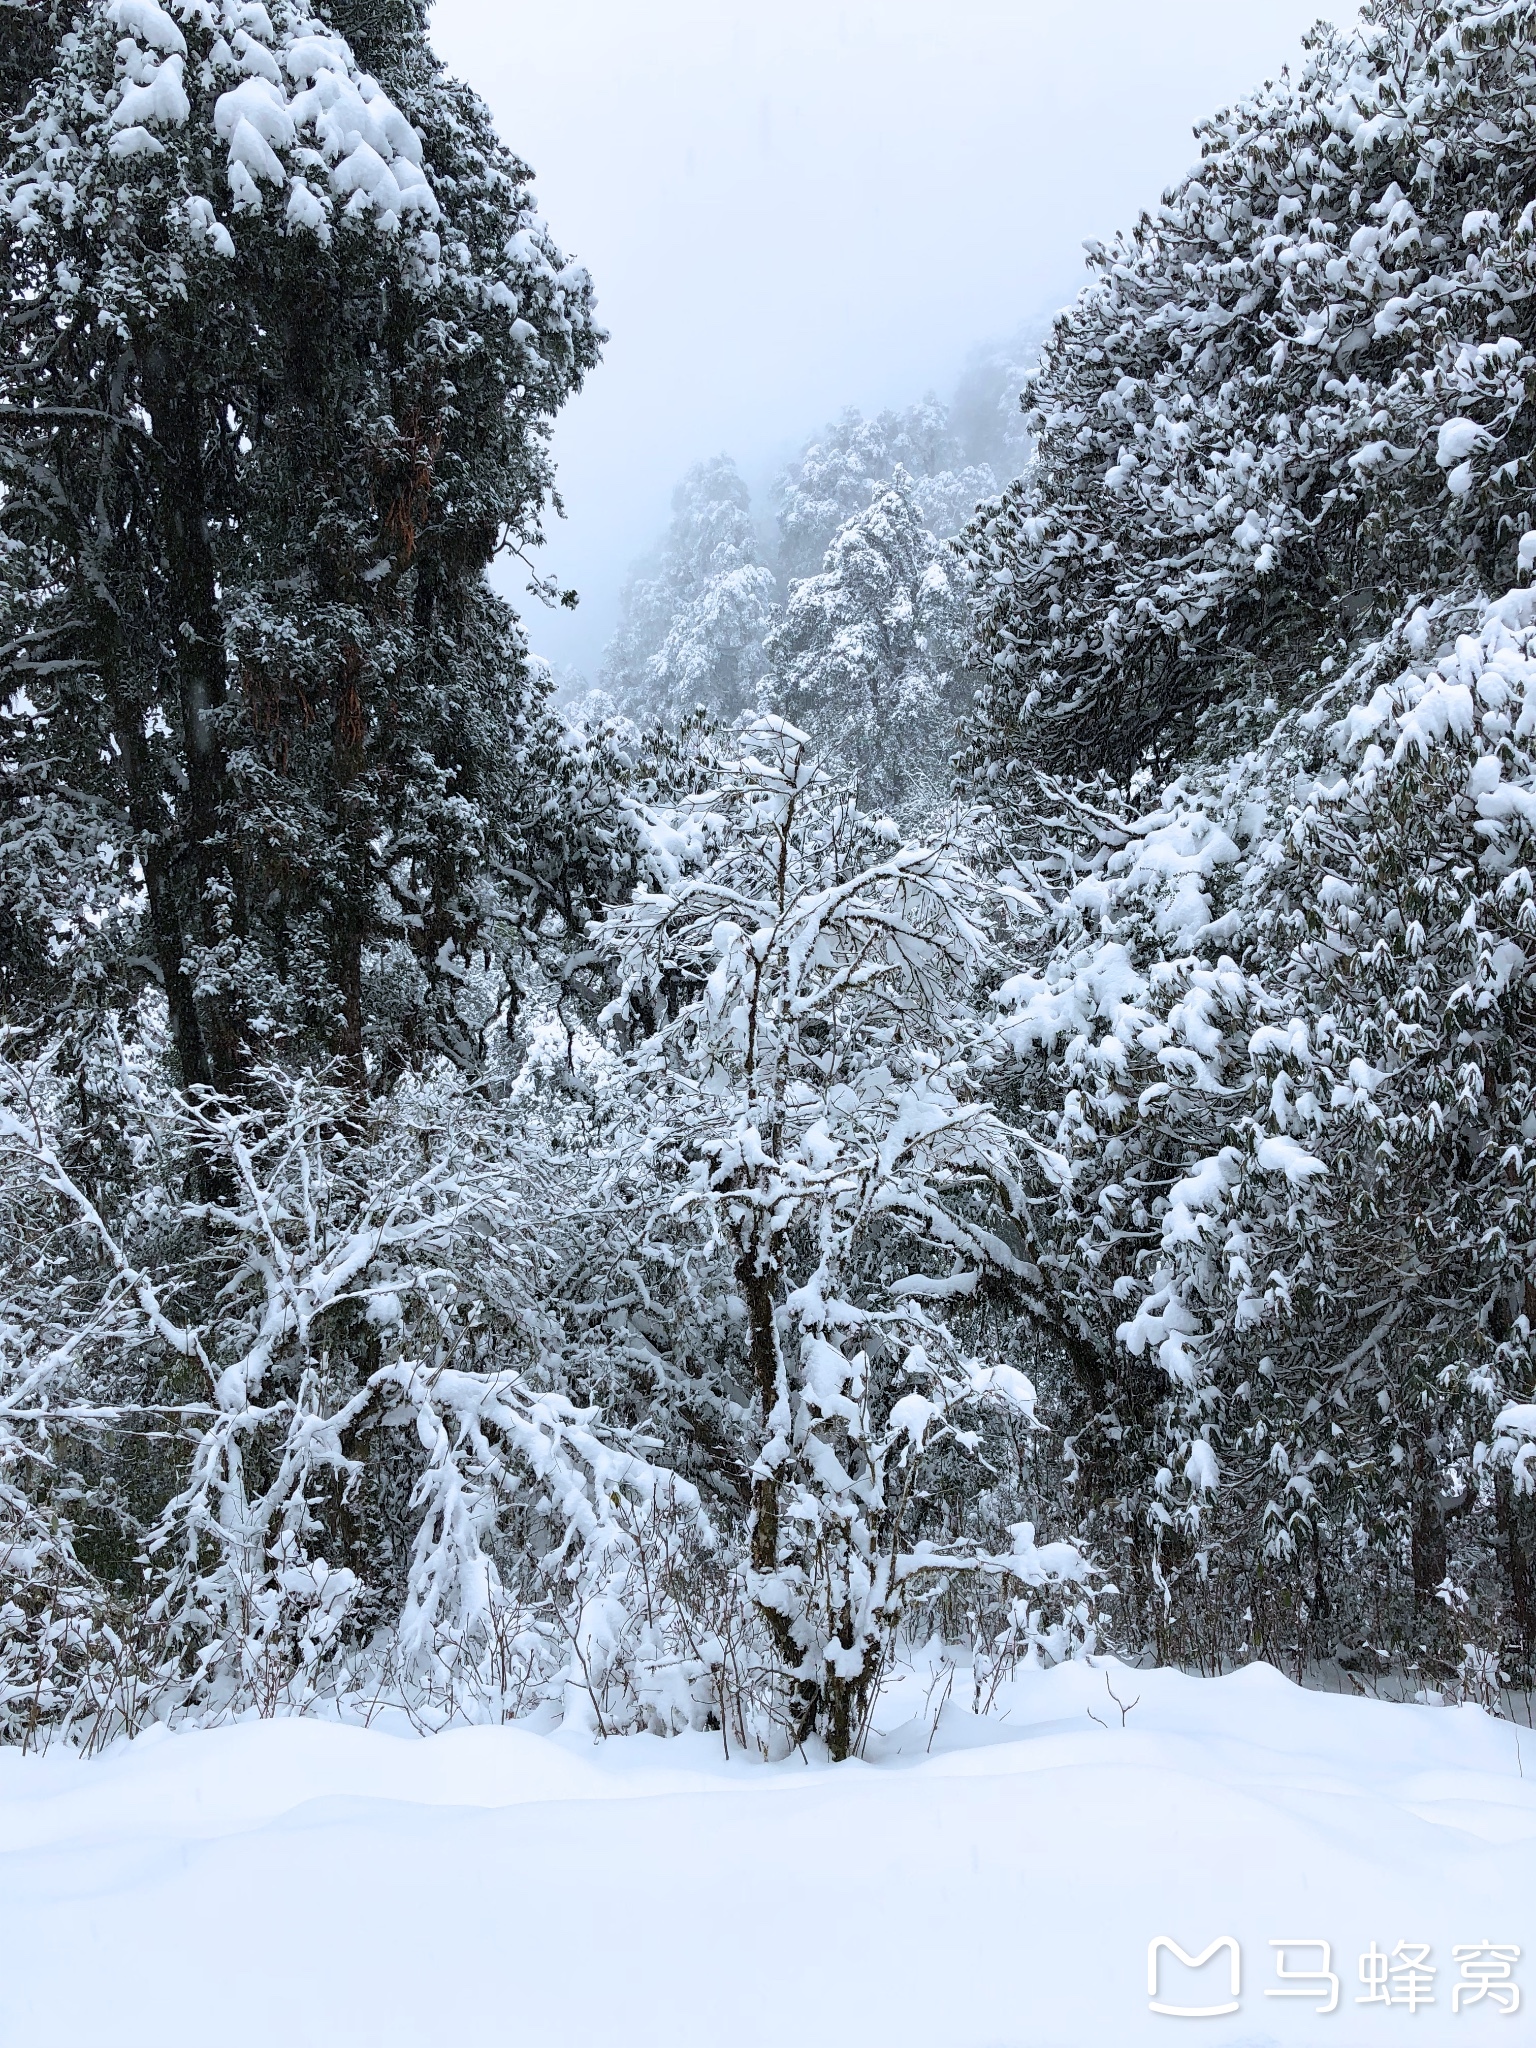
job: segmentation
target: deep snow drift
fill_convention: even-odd
[[[1094,1660],[1017,1678],[983,1720],[966,1711],[963,1672],[935,1728],[925,1680],[889,1695],[870,1761],[835,1766],[724,1760],[718,1736],[608,1741],[508,1727],[414,1736],[295,1719],[142,1739],[97,1759],[0,1753],[0,2041],[36,2048],[322,2048],[527,2044],[532,2048],[779,2048],[1108,2047],[1188,2036],[1214,2048],[1324,2040],[1339,2044],[1524,2039],[1536,2000],[1536,1735],[1473,1709],[1393,1705],[1300,1691],[1267,1666],[1210,1681]],[[1197,2021],[1149,2011],[1148,1945],[1163,1934],[1194,1956],[1225,1935],[1241,1949],[1235,2002],[1227,1948],[1196,1972],[1159,1953],[1157,2002],[1239,2008]],[[1277,1939],[1295,1996],[1275,1998]],[[1511,1966],[1480,1943],[1527,1952]],[[1326,1940],[1339,1992],[1320,1976]]]

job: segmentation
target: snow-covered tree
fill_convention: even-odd
[[[398,73],[402,65],[432,61],[425,45],[430,0],[322,0],[322,11],[328,23],[345,38],[362,66],[379,78]]]
[[[619,709],[643,724],[658,717],[674,720],[699,705],[725,721],[761,706],[765,684],[765,641],[778,619],[775,579],[761,561],[748,490],[731,459],[723,455],[690,469],[675,493],[672,524],[654,555],[635,567],[623,592],[620,626],[604,657],[601,685]],[[941,404],[933,398],[868,420],[851,408],[805,451],[778,483],[781,575],[789,582],[819,573],[840,528],[869,509],[901,471],[904,490],[922,526],[941,538],[959,533],[979,500],[997,489],[991,468],[969,462]]]
[[[1002,987],[998,1042],[1015,1109],[1036,1134],[1028,1228],[1045,1317],[1066,1365],[1079,1506],[1102,1553],[1114,1547],[1148,1639],[1207,1656],[1303,1657],[1370,1640],[1442,1660],[1472,1638],[1523,1671],[1536,1651],[1536,1525],[1520,1489],[1514,1410],[1532,1399],[1536,1192],[1531,830],[1536,814],[1536,598],[1522,590],[1490,607],[1421,606],[1257,744],[1213,765],[1188,767],[1143,809],[1112,810],[1059,786],[1024,879],[1043,911],[1036,959]]]
[[[769,688],[775,708],[807,729],[823,749],[855,777],[859,802],[868,810],[911,819],[948,797],[956,721],[966,708],[971,681],[965,666],[967,616],[958,564],[922,522],[911,480],[898,468],[892,480],[834,536],[820,574],[798,581],[768,642]]]
[[[92,0],[58,40],[5,153],[1,218],[8,289],[0,325],[0,608],[7,720],[4,873],[24,873],[13,925],[44,903],[54,914],[48,946],[32,949],[27,1008],[46,1015],[85,973],[99,1000],[131,1001],[148,977],[165,998],[182,1078],[238,1090],[265,1058],[341,1057],[361,1084],[435,1051],[471,1058],[526,878],[552,869],[547,833],[568,748],[528,671],[519,628],[481,573],[498,545],[533,543],[551,482],[547,426],[596,353],[589,280],[555,250],[533,206],[526,171],[496,140],[483,105],[435,67],[415,9],[355,6],[383,75],[366,72],[330,24],[300,8]],[[102,964],[100,910],[123,938]],[[488,964],[488,997],[465,992]]]
[[[667,1209],[691,1291],[722,1290],[738,1330],[750,1477],[750,1590],[791,1693],[793,1736],[819,1729],[835,1758],[857,1747],[882,1669],[912,1604],[939,1580],[978,1573],[1023,1589],[1081,1578],[1082,1562],[1064,1545],[1038,1549],[1024,1523],[992,1551],[929,1488],[937,1460],[978,1451],[988,1429],[1033,1425],[1034,1390],[1006,1357],[977,1355],[950,1324],[946,1305],[1030,1277],[1010,1242],[1020,1169],[1007,1131],[974,1092],[966,1065],[964,988],[985,950],[980,887],[952,845],[904,845],[891,827],[868,820],[818,764],[810,738],[778,718],[748,724],[712,786],[648,817],[658,884],[610,919],[600,942],[615,954],[624,984],[610,1014],[639,1035],[629,1060],[640,1088],[648,1160],[673,1159],[680,1184]]]
[[[1096,278],[1058,321],[1030,389],[1031,466],[967,536],[987,683],[971,767],[986,782],[1019,761],[1130,772],[1147,749],[1167,760],[1187,746],[1203,712],[1233,699],[1286,701],[1417,596],[1459,589],[1469,577],[1495,592],[1513,580],[1515,544],[1531,522],[1532,210],[1525,139],[1535,16],[1523,0],[1493,9],[1476,0],[1371,0],[1357,30],[1316,29],[1302,66],[1202,126],[1200,165],[1128,234],[1092,254]]]
[[[625,587],[620,627],[604,658],[602,683],[625,712],[643,722],[658,717],[677,719],[700,705],[724,720],[756,707],[763,666],[763,640],[774,616],[775,580],[759,558],[748,489],[728,456],[721,455],[691,467],[674,494],[672,520],[655,564],[642,565]]]
[[[0,120],[10,121],[22,110],[35,82],[48,67],[55,41],[64,29],[63,9],[56,0],[0,0]]]
[[[994,493],[997,481],[988,465],[971,462],[952,429],[947,409],[932,396],[901,411],[886,410],[870,419],[849,407],[806,447],[778,483],[779,568],[785,583],[817,574],[839,529],[869,506],[877,493],[902,469],[925,525],[942,538],[958,533],[980,500]]]

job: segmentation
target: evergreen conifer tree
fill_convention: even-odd
[[[726,720],[755,705],[763,666],[762,643],[775,611],[772,573],[760,562],[747,488],[730,457],[721,455],[691,467],[674,494],[672,519],[653,573],[633,574],[624,594],[621,626],[604,659],[603,684],[623,710],[640,718],[682,716],[699,706]]]
[[[1529,287],[1536,209],[1530,201],[1527,140],[1532,10],[1523,1],[1493,11],[1471,0],[1372,0],[1357,31],[1315,30],[1303,65],[1201,126],[1200,165],[1115,244],[1092,252],[1094,279],[1056,324],[1028,390],[1032,464],[967,534],[986,684],[970,766],[987,783],[1019,763],[1132,772],[1145,753],[1176,758],[1213,706],[1289,700],[1418,596],[1474,586],[1494,595],[1514,580],[1516,543],[1531,522],[1533,441],[1528,395],[1536,359]]]
[[[779,567],[785,583],[817,574],[839,529],[865,509],[901,468],[925,526],[942,538],[958,533],[979,501],[996,491],[996,478],[985,462],[971,462],[952,426],[947,408],[931,395],[916,404],[867,418],[851,406],[804,448],[797,463],[781,476],[778,487]]]
[[[964,664],[966,614],[956,563],[921,521],[910,478],[899,467],[892,480],[834,536],[821,573],[795,583],[782,619],[768,639],[770,682],[776,708],[804,728],[853,775],[864,808],[904,818],[931,808],[948,793],[954,730],[970,682]]]
[[[56,927],[25,1000],[48,1009],[90,954],[95,984],[129,995],[145,970],[164,992],[181,1077],[229,1091],[271,1057],[341,1058],[360,1084],[429,1049],[468,1059],[501,975],[471,996],[474,967],[494,967],[518,913],[581,897],[573,830],[558,812],[569,751],[528,667],[518,625],[482,576],[498,546],[532,544],[551,488],[548,421],[594,360],[599,339],[587,275],[556,251],[533,206],[526,169],[498,143],[483,105],[435,66],[414,6],[349,8],[381,75],[364,70],[343,38],[302,11],[113,0],[85,7],[62,38],[8,147],[3,186],[8,297],[0,327],[0,634],[13,713],[1,850],[13,929],[48,898]],[[100,896],[107,897],[122,940],[102,955]]]

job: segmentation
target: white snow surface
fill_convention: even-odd
[[[521,1726],[464,1728],[431,1736],[294,1718],[143,1738],[99,1756],[0,1754],[0,2040],[42,2048],[151,2048],[215,2038],[222,2048],[380,2048],[495,2041],[580,2048],[800,2044],[805,2048],[1118,2048],[1193,2034],[1212,2048],[1300,2042],[1436,2044],[1506,2036],[1491,2000],[1452,2013],[1456,1945],[1519,1944],[1520,2039],[1536,1997],[1536,1735],[1470,1707],[1407,1706],[1301,1690],[1266,1665],[1209,1680],[1095,1658],[1017,1677],[985,1719],[970,1714],[965,1671],[936,1723],[926,1674],[891,1689],[867,1762],[726,1761],[717,1735],[589,1741]],[[1194,1956],[1222,1935],[1241,1944],[1239,2012],[1196,2024],[1149,2011],[1147,1945],[1162,1934]],[[1362,1954],[1428,1943],[1434,2003],[1413,2010],[1358,2006]],[[1328,1940],[1342,1995],[1326,2017],[1311,1998],[1269,1998],[1280,1941]],[[1191,1972],[1163,1954],[1158,1985],[1163,2003],[1227,2003],[1225,1954]],[[1317,1967],[1317,1949],[1290,1953],[1290,1972]]]

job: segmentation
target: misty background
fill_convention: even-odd
[[[561,246],[591,268],[610,344],[587,388],[561,415],[554,442],[566,519],[552,521],[538,570],[581,592],[576,612],[546,610],[526,596],[527,570],[503,560],[499,579],[525,615],[534,647],[557,667],[594,675],[614,626],[624,574],[665,526],[673,485],[691,462],[727,449],[737,460],[760,508],[774,470],[842,406],[904,405],[931,389],[947,397],[973,354],[1036,326],[1078,288],[1084,239],[1110,237],[1197,159],[1192,126],[1296,60],[1318,0],[1101,0],[1092,7],[1067,0],[862,0],[757,0],[561,0],[551,7],[492,0],[437,0],[433,38],[446,61],[490,102],[505,140],[535,168],[542,207]]]

